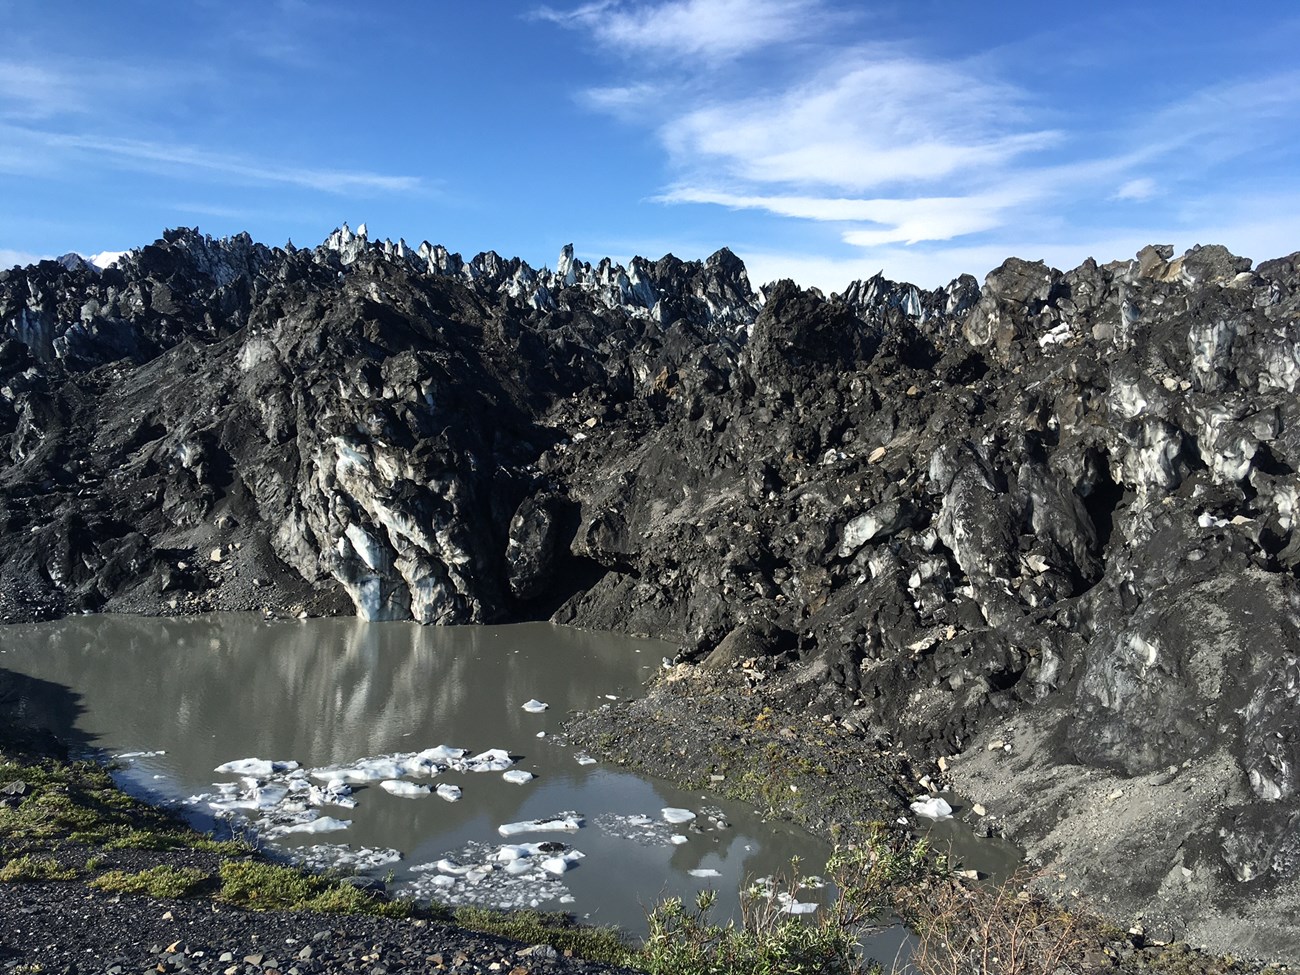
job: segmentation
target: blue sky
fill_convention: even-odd
[[[561,245],[572,240],[580,258],[703,257],[725,244],[745,258],[755,284],[783,276],[832,291],[877,271],[932,287],[966,270],[980,276],[1012,254],[1071,268],[1090,254],[1101,261],[1130,256],[1146,242],[1221,243],[1258,261],[1300,248],[1300,7],[1267,0],[1241,6],[1197,0],[1078,4],[785,0],[421,3],[213,0],[116,3],[0,0],[0,266],[74,250],[87,254],[141,245],[182,224],[219,236],[246,230],[265,243],[315,245],[343,221],[368,224],[371,236],[441,243],[469,257],[486,248],[552,267]]]

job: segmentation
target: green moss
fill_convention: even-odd
[[[0,763],[0,781],[20,779],[27,784],[27,793],[15,807],[0,808],[0,842],[14,850],[33,850],[59,844],[75,844],[116,849],[127,848],[160,850],[197,847],[224,855],[236,855],[246,851],[238,844],[221,843],[194,831],[170,815],[134,799],[119,790],[105,770],[94,763],[45,761],[33,764]]]
[[[25,854],[7,861],[0,869],[0,881],[9,882],[64,880],[74,879],[78,874],[76,868],[63,868],[52,857],[36,856]]]
[[[138,872],[130,873],[118,870],[106,872],[90,882],[90,886],[105,891],[134,894],[142,894],[159,898],[180,898],[194,896],[213,886],[213,879],[209,873],[195,868],[160,865]]]
[[[590,927],[577,924],[568,915],[526,911],[503,912],[477,907],[462,907],[455,910],[453,917],[456,924],[468,930],[501,936],[530,944],[548,944],[560,951],[567,951],[580,958],[616,965],[626,965],[633,962],[632,950],[618,929],[610,927]]]
[[[251,909],[268,910],[311,910],[335,913],[357,913],[399,917],[410,916],[413,912],[412,904],[402,901],[386,901],[356,887],[338,880],[307,873],[297,868],[249,860],[224,862],[219,869],[221,885],[219,896],[230,903]]]

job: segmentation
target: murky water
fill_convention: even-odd
[[[721,917],[738,911],[737,890],[752,879],[787,870],[792,855],[816,871],[830,852],[825,843],[783,824],[767,823],[752,810],[598,764],[585,764],[560,733],[566,713],[637,693],[669,647],[661,643],[538,624],[445,628],[339,619],[268,622],[254,616],[224,615],[184,619],[93,616],[44,624],[0,627],[0,667],[71,689],[80,711],[52,707],[49,720],[60,733],[85,736],[87,747],[124,757],[120,778],[130,790],[182,807],[202,825],[221,807],[262,804],[261,809],[238,809],[267,836],[288,826],[314,830],[326,818],[351,824],[332,832],[282,832],[271,843],[322,864],[359,862],[377,876],[390,876],[397,890],[436,898],[568,910],[594,921],[643,930],[645,909],[665,894],[691,898],[704,886],[718,890]],[[307,804],[309,784],[328,789],[328,779],[383,774],[356,763],[394,754],[419,774],[388,768],[388,779],[408,784],[384,788],[378,779],[352,785],[355,808]],[[502,771],[460,771],[450,768],[494,748],[517,759],[508,771],[535,773],[521,785],[505,780]],[[213,771],[224,763],[251,758],[300,763],[298,771],[253,770],[257,780]],[[543,830],[505,838],[500,826],[563,815],[581,818],[578,830]],[[447,802],[434,791],[411,799],[384,790],[459,786],[460,800]],[[443,753],[417,755],[440,744],[467,750],[458,761]],[[666,821],[663,809],[684,809],[695,817],[679,824]],[[523,709],[531,699],[549,706],[538,714]],[[41,702],[59,701],[58,689],[45,688]]]

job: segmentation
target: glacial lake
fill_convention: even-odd
[[[33,679],[22,705],[29,715],[102,757],[116,757],[118,782],[134,794],[178,809],[200,828],[242,819],[274,850],[323,866],[337,865],[388,880],[393,893],[448,902],[567,910],[588,921],[644,931],[646,909],[665,895],[692,899],[704,887],[718,891],[718,917],[738,916],[739,889],[757,879],[787,872],[795,855],[809,873],[820,871],[830,851],[825,843],[785,824],[765,821],[752,809],[592,761],[563,739],[567,714],[637,694],[671,648],[663,643],[536,623],[505,626],[433,627],[342,618],[268,622],[257,615],[223,615],[170,619],[104,615],[0,627],[0,667]],[[797,901],[815,904],[826,892],[810,888]]]

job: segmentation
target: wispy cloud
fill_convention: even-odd
[[[565,10],[543,6],[532,15],[567,28],[587,30],[599,43],[628,54],[666,57],[675,60],[701,57],[724,60],[738,57],[779,42],[788,42],[808,34],[818,28],[822,15],[820,0],[672,0],[662,3],[624,3],[617,0],[604,0]]]
[[[287,165],[186,145],[134,139],[54,132],[15,126],[3,126],[0,134],[23,141],[55,156],[93,154],[101,161],[109,161],[119,166],[193,177],[196,171],[206,172],[218,180],[249,185],[283,185],[338,194],[412,193],[424,189],[420,177],[362,171]]]
[[[124,104],[136,99],[156,97],[158,92],[167,92],[173,99],[177,93],[211,81],[206,71],[193,65],[185,67],[151,66],[93,59],[25,58],[0,56],[0,119],[33,122],[65,117],[100,113],[108,106]]]
[[[735,209],[761,209],[778,215],[816,221],[875,224],[876,228],[847,230],[842,233],[845,242],[861,246],[876,246],[892,243],[914,243],[930,240],[945,240],[999,226],[1003,211],[1026,197],[1009,191],[960,197],[856,199],[807,196],[746,196],[682,186],[657,198],[666,202],[715,204]]]
[[[1155,179],[1148,177],[1139,177],[1127,181],[1121,185],[1114,195],[1115,200],[1143,201],[1149,199],[1157,193],[1157,185]]]
[[[813,184],[860,192],[890,184],[920,184],[957,175],[983,171],[1059,141],[1059,133],[1024,125],[1023,94],[1008,85],[986,80],[964,66],[886,55],[876,48],[860,48],[841,55],[833,64],[787,90],[693,110],[663,126],[663,142],[682,165],[721,166],[734,177],[758,183]]]
[[[25,266],[36,262],[42,259],[37,255],[24,251],[0,248],[0,269],[7,269],[16,266]]]

